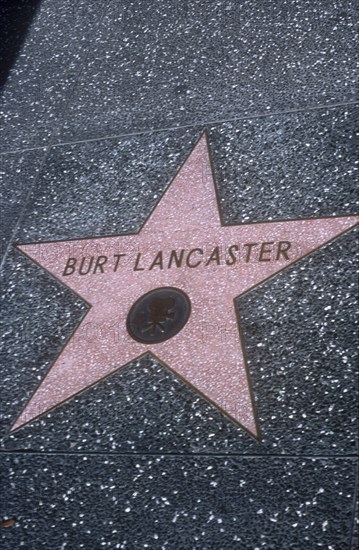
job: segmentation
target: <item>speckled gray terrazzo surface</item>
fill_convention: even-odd
[[[357,105],[337,108],[279,115],[207,126],[224,222],[235,223],[302,217],[313,217],[356,213],[358,204],[356,183],[358,168],[353,161],[358,143],[355,126],[359,113]],[[31,195],[23,222],[15,238],[19,242],[64,239],[138,231],[202,131],[203,127],[183,129],[57,146],[52,148],[35,190]]]
[[[68,455],[45,457],[40,455],[24,456],[16,455],[4,455],[7,478],[4,485],[6,497],[1,505],[6,507],[10,501],[17,509],[16,526],[4,532],[3,543],[6,550],[23,546],[30,549],[48,548],[50,538],[53,548],[176,548],[289,548],[299,550],[306,548],[347,548],[346,532],[350,530],[355,470],[353,460],[303,459],[299,462],[291,459],[216,458],[123,456],[119,457]],[[10,480],[16,474],[18,489],[14,490]],[[100,500],[104,503],[102,508],[88,505]]]
[[[270,2],[248,0],[237,2],[227,0],[211,2],[200,1],[164,2],[155,6],[143,3],[139,12],[137,2],[114,3],[105,15],[98,28],[91,59],[82,72],[71,100],[69,112],[58,138],[63,141],[185,125],[200,124],[243,116],[356,100],[355,62],[356,5],[354,1],[336,2],[302,0]]]
[[[0,201],[1,239],[0,262],[3,257],[6,250],[16,228],[16,225],[22,213],[27,197],[36,181],[45,153],[44,148],[31,151],[27,151],[6,155],[0,155]]]
[[[0,95],[0,151],[8,151],[48,144],[56,127],[60,124],[62,112],[66,105],[75,82],[85,62],[88,49],[88,41],[95,33],[103,8],[103,3],[95,0],[57,0],[55,10],[51,0],[42,0],[31,25],[16,63]]]
[[[154,6],[143,3],[62,1],[54,4],[43,0],[3,93],[1,111],[6,114],[1,142],[0,171],[4,211],[2,293],[2,337],[0,394],[0,546],[5,549],[72,548],[229,549],[299,549],[356,550],[357,536],[354,520],[358,442],[357,401],[357,285],[355,259],[357,230],[349,232],[237,300],[263,441],[258,444],[151,357],[136,361],[11,435],[7,431],[87,311],[87,306],[66,288],[14,249],[13,243],[73,238],[138,231],[205,126],[208,131],[223,218],[226,223],[352,214],[357,211],[357,105],[351,104],[355,98],[355,2],[312,2],[166,2]]]

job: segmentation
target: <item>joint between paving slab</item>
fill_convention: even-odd
[[[112,134],[77,140],[62,141],[54,143],[54,138],[46,145],[40,145],[32,147],[27,147],[9,150],[0,152],[0,156],[10,154],[38,150],[50,147],[51,148],[85,143],[111,139],[119,139],[133,136],[137,136],[167,132],[198,127],[213,126],[243,120],[247,120],[263,118],[292,114],[301,113],[311,111],[333,109],[343,107],[359,105],[359,100],[355,100],[339,103],[328,104],[289,109],[281,111],[273,111],[264,113],[243,115],[244,116],[237,116],[225,119],[205,121],[199,121],[194,123],[182,125],[149,129],[119,134]],[[64,108],[64,115],[68,102]],[[56,136],[56,129],[52,135]],[[63,116],[61,114],[59,118]]]

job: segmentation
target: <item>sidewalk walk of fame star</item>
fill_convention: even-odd
[[[11,428],[15,430],[118,370],[129,362],[149,352],[230,418],[259,440],[259,433],[234,299],[350,229],[358,223],[358,217],[350,216],[225,225],[221,220],[207,137],[205,132],[199,140],[138,234],[134,234],[63,241],[18,245],[18,249],[74,291],[91,306],[87,314]],[[117,328],[116,339],[111,332],[96,339],[88,328],[115,319]],[[184,313],[178,321],[177,301]]]

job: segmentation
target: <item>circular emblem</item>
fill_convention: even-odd
[[[127,329],[131,337],[137,341],[143,343],[158,343],[166,341],[177,334],[186,324],[190,315],[191,305],[189,298],[183,291],[172,287],[161,287],[153,290],[143,295],[132,305],[127,317]]]

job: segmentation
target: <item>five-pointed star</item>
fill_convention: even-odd
[[[12,427],[16,429],[87,388],[142,355],[151,353],[233,420],[258,439],[259,434],[236,314],[234,299],[354,226],[358,218],[353,216],[298,220],[225,226],[221,222],[206,135],[204,133],[138,234],[21,245],[19,249],[92,305],[86,316]],[[150,345],[139,342],[131,337],[126,327],[126,320],[132,305],[144,294],[158,287],[175,287],[185,292],[191,303],[191,312],[188,322],[176,335],[166,341]]]

